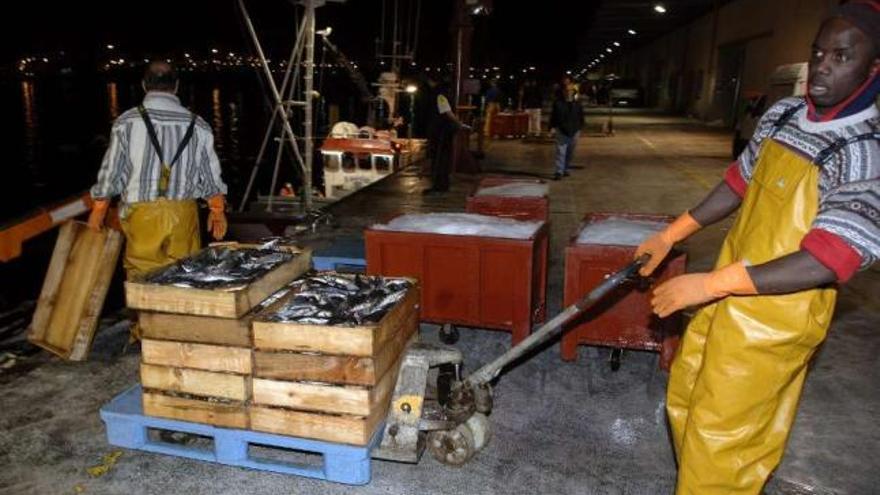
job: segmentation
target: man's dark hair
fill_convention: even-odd
[[[164,61],[153,61],[148,64],[144,74],[143,81],[144,87],[146,91],[159,91],[172,92],[177,88],[178,76],[172,65]]]

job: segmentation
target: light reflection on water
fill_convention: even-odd
[[[119,111],[118,90],[116,82],[109,82],[107,85],[108,107],[109,111],[109,116],[111,121],[116,119],[119,115]]]
[[[140,104],[143,94],[137,82],[121,80],[94,81],[39,79],[28,79],[0,88],[4,92],[0,96],[22,109],[13,113],[0,114],[0,123],[10,136],[18,136],[5,159],[19,171],[13,181],[20,183],[17,188],[8,183],[0,192],[6,198],[0,222],[16,217],[44,204],[82,191],[94,182],[103,152],[108,142],[112,121],[128,109]],[[221,79],[210,81],[194,81],[186,83],[180,95],[183,105],[205,118],[213,128],[217,153],[220,158],[224,177],[233,195],[239,192],[240,175],[249,173],[267,121],[260,90],[252,80]]]
[[[39,122],[35,110],[34,84],[29,81],[21,81],[21,89],[24,124],[24,140],[25,164],[32,169],[36,161],[36,154]]]
[[[225,150],[223,135],[224,131],[220,88],[216,87],[211,90],[212,116],[212,126],[214,133],[215,146],[219,155],[222,155]]]

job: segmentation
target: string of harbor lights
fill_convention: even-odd
[[[605,60],[606,54],[610,55],[616,52],[614,51],[622,47],[622,42],[614,40],[609,46],[604,48],[604,52],[600,53],[583,68],[578,73],[578,75],[582,75],[586,72],[595,68]],[[652,7],[653,12],[662,15],[668,13],[667,7],[662,3],[655,3]],[[632,28],[626,29],[626,34],[630,37],[634,37],[638,35],[638,31]],[[571,70],[566,72],[570,74]]]

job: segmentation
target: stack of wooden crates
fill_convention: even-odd
[[[267,321],[265,317],[273,311],[270,307],[253,321],[254,356],[253,403],[251,407],[251,428],[260,431],[366,446],[386,415],[407,343],[416,338],[419,319],[419,287],[414,283],[405,296],[376,324],[350,327]]]
[[[305,251],[238,291],[230,292],[126,282],[127,305],[138,310],[142,340],[141,375],[144,415],[358,445],[367,445],[386,413],[405,345],[417,333],[419,292],[416,286],[376,324],[356,327],[341,327],[269,322],[265,318],[288,300],[292,293],[268,304],[260,303],[309,270],[311,253]]]

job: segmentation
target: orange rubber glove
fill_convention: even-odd
[[[218,194],[207,199],[210,211],[207,222],[207,230],[211,232],[215,240],[222,240],[227,231],[228,224],[225,212],[225,195]]]
[[[688,274],[672,278],[655,288],[651,302],[654,313],[663,318],[684,308],[701,304],[732,295],[753,295],[758,293],[744,263],[739,261],[709,273],[702,273]]]
[[[650,254],[650,258],[639,270],[640,275],[645,276],[650,275],[665,258],[672,248],[674,244],[683,240],[702,228],[702,227],[688,212],[684,212],[675,221],[668,225],[666,229],[650,237],[641,244],[636,250],[634,258],[638,258],[643,254]]]
[[[102,230],[110,203],[110,201],[106,199],[94,199],[93,202],[91,211],[88,220],[88,227],[92,230],[98,232]]]

